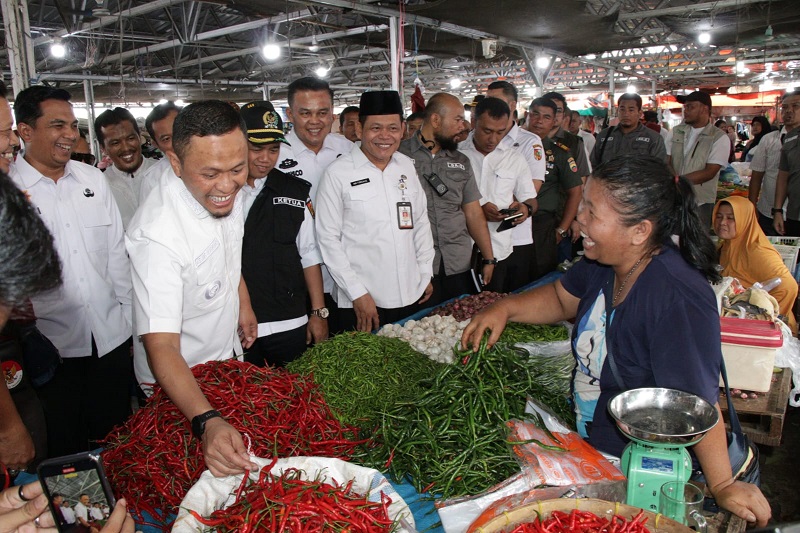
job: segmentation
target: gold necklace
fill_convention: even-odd
[[[648,254],[645,254],[635,263],[621,284],[619,288],[614,296],[612,300],[612,307],[614,307],[621,294],[630,278],[639,267]]]

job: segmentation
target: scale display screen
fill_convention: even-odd
[[[674,462],[673,460],[648,457],[642,457],[642,461],[641,466],[643,470],[651,471],[652,472],[667,473],[671,474],[674,470]]]

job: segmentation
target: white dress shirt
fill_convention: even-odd
[[[75,513],[71,507],[67,506],[61,506],[60,509],[63,516],[67,524],[73,524],[76,522],[76,518]]]
[[[583,143],[587,157],[589,160],[595,147],[596,143],[596,139],[594,135],[589,132],[579,128],[578,135],[583,139]]]
[[[773,218],[771,210],[775,201],[775,190],[782,145],[781,138],[786,132],[785,127],[778,131],[774,131],[766,134],[752,152],[753,157],[750,163],[750,170],[764,173],[761,184],[760,195],[757,202],[757,209],[763,215],[769,218]],[[784,211],[788,206],[788,196],[783,205]]]
[[[89,512],[87,507],[80,502],[77,502],[74,508],[76,519],[80,518],[89,523]]]
[[[17,186],[26,193],[53,236],[56,249],[61,260],[63,284],[57,288],[32,298],[33,308],[38,320],[36,325],[57,347],[63,358],[85,357],[92,355],[91,338],[94,337],[99,356],[104,356],[131,337],[131,288],[130,269],[123,242],[123,229],[118,209],[102,173],[94,167],[75,161],[67,162],[63,176],[56,181],[43,176],[21,156],[10,168],[10,175]]]
[[[135,212],[139,205],[141,184],[148,169],[156,164],[156,160],[147,158],[143,158],[142,164],[134,173],[124,172],[120,170],[113,164],[106,169],[104,173],[116,202],[119,209],[124,230],[127,228]]]
[[[341,135],[328,134],[324,139],[323,144],[318,153],[306,147],[293,130],[286,135],[286,139],[290,145],[282,143],[277,168],[285,173],[301,178],[311,183],[310,197],[313,206],[316,202],[316,197],[320,182],[324,172],[330,164],[342,155],[350,152],[355,147],[353,143]],[[326,294],[333,293],[334,282],[326,266],[322,265],[323,289]]]
[[[102,509],[93,506],[89,511],[92,519],[95,520],[103,520],[105,517],[103,513]]]
[[[546,167],[545,154],[541,139],[538,135],[523,129],[514,124],[498,146],[504,150],[513,149],[524,157],[530,170],[530,175],[533,180],[545,181]],[[533,244],[532,227],[532,220],[528,217],[524,222],[510,229],[514,246],[521,246]],[[520,201],[528,198],[516,198]]]
[[[499,146],[492,152],[485,156],[476,149],[472,140],[468,139],[458,147],[465,154],[469,157],[482,197],[480,201],[482,205],[489,203],[495,204],[498,209],[507,209],[516,197],[520,201],[536,197],[536,192],[531,178],[530,169],[524,157],[512,149],[503,149]],[[488,221],[488,226],[495,258],[503,260],[509,257],[513,251],[513,244],[512,230],[497,232],[496,230],[500,223]]]
[[[318,154],[306,147],[293,130],[286,135],[286,139],[290,145],[281,142],[279,159],[276,168],[286,173],[303,179],[311,184],[310,197],[315,204],[319,184],[324,172],[331,163],[342,155],[350,152],[354,146],[352,142],[340,135],[327,134]]]
[[[387,167],[382,171],[369,161],[360,148],[354,146],[350,153],[343,155],[328,167],[320,184],[317,203],[316,228],[319,246],[323,259],[336,283],[332,294],[339,307],[353,308],[352,301],[369,292],[379,308],[394,309],[410,305],[421,297],[431,280],[434,255],[434,248],[427,208],[427,201],[412,160],[399,152],[394,153]],[[411,202],[413,229],[399,229],[397,202]],[[406,190],[400,190],[401,176],[405,176]]]
[[[137,335],[162,332],[180,334],[180,350],[189,367],[209,361],[230,359],[233,355],[243,353],[237,333],[239,313],[238,287],[241,276],[241,262],[243,227],[242,195],[237,195],[232,212],[227,217],[215,218],[198,202],[175,174],[152,192],[133,218],[125,238],[125,243],[130,256],[134,291],[134,310]],[[134,351],[134,369],[139,383],[155,383],[145,353]]]
[[[304,218],[296,238],[296,246],[301,259],[301,264],[303,269],[323,263],[317,244],[314,221],[310,211],[306,206],[304,210]],[[299,317],[281,321],[258,323],[258,338],[298,328],[308,323],[308,316],[304,314]],[[243,197],[244,215],[245,222],[250,210],[257,197],[262,190],[267,180],[266,177],[254,181],[253,188],[246,183],[239,194]]]
[[[167,176],[174,175],[169,158],[166,155],[147,168],[141,176],[141,179],[139,192],[138,205],[143,204],[149,194],[154,188],[158,187],[161,182],[162,177]]]

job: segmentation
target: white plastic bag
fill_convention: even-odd
[[[796,407],[800,406],[800,340],[794,337],[788,326],[781,321],[775,321],[780,325],[784,340],[783,346],[776,351],[775,361],[774,366],[782,368],[791,368],[793,375],[793,387],[789,395],[789,403],[792,407]]]
[[[318,457],[292,457],[279,459],[271,471],[275,475],[281,475],[286,469],[296,469],[305,473],[305,479],[318,479],[329,482],[335,481],[342,485],[353,479],[352,491],[367,495],[370,502],[380,502],[382,492],[392,500],[387,513],[392,520],[400,518],[399,532],[415,533],[413,516],[407,505],[383,475],[376,470],[363,467],[337,459]],[[181,504],[177,518],[172,529],[172,533],[199,533],[209,529],[195,520],[188,511],[193,510],[202,516],[209,516],[214,510],[226,508],[235,501],[235,493],[242,481],[243,474],[216,478],[207,469],[195,484],[187,493]],[[271,463],[270,459],[251,457],[251,461],[263,468]],[[260,472],[250,472],[251,480],[257,480]]]

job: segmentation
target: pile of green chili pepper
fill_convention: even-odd
[[[342,486],[336,486],[317,480],[303,480],[301,471],[289,468],[279,476],[270,475],[270,466],[263,468],[257,482],[249,482],[249,476],[245,475],[236,495],[236,501],[228,508],[215,511],[207,518],[192,510],[188,512],[203,525],[212,528],[219,533],[288,532],[301,532],[346,531],[370,533],[392,531],[395,523],[387,516],[391,499],[381,492],[381,502],[371,502],[364,496],[351,492],[352,481]]]
[[[310,374],[322,391],[328,405],[340,421],[344,424],[373,429],[379,424],[381,411],[414,397],[419,390],[419,382],[433,374],[440,365],[414,350],[402,340],[358,332],[351,332],[338,335],[309,349],[299,358],[286,366],[290,371],[302,374]]]
[[[508,322],[500,338],[500,342],[505,342],[511,344],[539,342],[549,342],[564,341],[569,339],[569,333],[567,327],[560,325],[539,325]]]
[[[211,362],[193,367],[192,371],[201,390],[211,404],[235,428],[241,433],[252,454],[259,457],[319,456],[349,459],[366,440],[359,440],[356,428],[344,426],[335,419],[314,382],[307,377],[291,374],[282,369],[264,368],[233,360],[221,362]],[[115,428],[106,438],[103,459],[109,479],[118,497],[124,496],[129,503],[129,510],[140,523],[146,523],[145,511],[161,524],[147,524],[169,530],[168,518],[206,468],[202,452],[202,442],[192,436],[189,422],[161,389],[156,387],[154,394],[123,426]]]
[[[444,498],[480,493],[521,470],[509,450],[504,431],[505,421],[515,418],[526,418],[525,407],[528,395],[538,396],[542,391],[535,378],[535,362],[519,350],[500,344],[488,350],[485,338],[477,353],[470,350],[458,352],[455,364],[441,366],[436,374],[421,383],[422,392],[415,397],[399,404],[384,413],[380,436],[383,445],[370,449],[365,460],[377,468],[386,468],[396,480],[409,476],[417,490],[424,493],[430,491]]]

